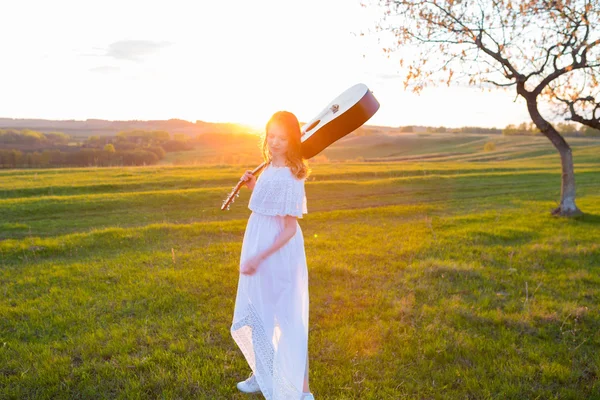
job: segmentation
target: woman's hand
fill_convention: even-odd
[[[241,178],[242,181],[244,181],[246,186],[252,191],[256,183],[256,176],[253,175],[251,170],[250,170],[245,171],[245,172]]]
[[[253,275],[256,271],[263,260],[263,258],[259,256],[254,256],[247,260],[241,265],[240,270],[241,273],[247,275]]]

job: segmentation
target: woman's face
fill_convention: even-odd
[[[275,123],[271,125],[267,134],[267,142],[269,150],[272,156],[276,157],[279,156],[286,156],[288,149],[288,136],[283,126],[279,124]]]

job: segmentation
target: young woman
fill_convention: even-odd
[[[257,180],[248,170],[242,178],[252,193],[249,203],[250,214],[243,241],[240,262],[240,273],[231,332],[233,338],[245,357],[252,371],[248,379],[237,384],[239,390],[249,393],[261,392],[267,400],[314,400],[308,385],[308,330],[309,306],[308,277],[303,235],[297,220],[307,212],[304,182],[309,173],[308,165],[301,155],[300,125],[293,113],[281,111],[274,114],[267,123],[263,151],[267,165]]]

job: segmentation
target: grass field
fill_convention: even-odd
[[[311,389],[319,399],[600,399],[600,142],[573,140],[579,206],[586,215],[568,220],[549,216],[560,195],[559,157],[540,139],[473,136],[436,138],[416,135],[402,137],[350,138],[327,150],[329,163],[312,164],[313,172],[306,185],[309,213],[301,222],[305,238],[310,280],[310,324],[309,345]],[[151,167],[0,171],[0,399],[226,399],[261,398],[238,393],[234,383],[247,377],[250,370],[229,334],[237,285],[239,252],[248,214],[246,189],[228,213],[218,208],[244,169],[256,165],[166,165]],[[483,152],[484,143],[495,141],[496,151]]]

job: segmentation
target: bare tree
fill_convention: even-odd
[[[564,113],[569,113],[569,119],[594,127],[598,126],[599,108],[594,96],[599,86],[600,66],[600,37],[596,30],[600,25],[600,0],[378,0],[378,4],[384,8],[384,16],[378,26],[379,30],[393,33],[394,43],[384,51],[399,51],[404,54],[400,63],[408,68],[405,85],[418,92],[428,85],[448,84],[462,82],[486,88],[498,87],[514,91],[525,100],[530,117],[539,130],[551,141],[560,154],[562,169],[561,201],[559,207],[552,211],[556,215],[570,216],[582,214],[575,204],[575,180],[571,148],[557,130],[540,111],[540,103],[561,105]]]

